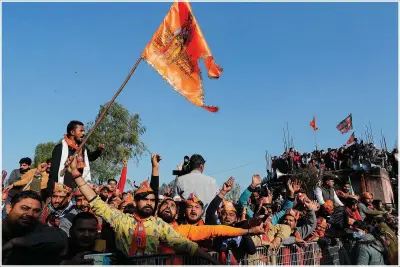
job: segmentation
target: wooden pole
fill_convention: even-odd
[[[135,71],[143,58],[140,56],[131,70],[118,90],[114,95],[112,99],[107,104],[107,105],[91,130],[88,134],[83,140],[79,147],[78,148],[75,152],[73,156],[74,157],[81,151],[83,147],[86,143],[88,139],[93,133],[99,125],[104,117],[107,113],[109,110],[111,106],[115,101],[115,100],[124,88]],[[67,169],[69,165],[68,158],[67,160],[64,164],[64,168],[60,173],[61,176],[64,176]]]

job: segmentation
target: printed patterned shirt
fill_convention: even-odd
[[[158,253],[159,244],[163,243],[172,248],[179,253],[188,253],[193,256],[198,247],[198,245],[178,233],[168,224],[159,218],[151,217],[144,224],[146,232],[146,244],[145,255],[149,255]],[[125,255],[128,256],[132,241],[132,237],[137,224],[137,221],[129,214],[125,214],[117,209],[112,209],[97,196],[90,204],[93,211],[96,215],[101,217],[112,226],[115,232],[117,242],[119,242],[118,247],[120,247]]]

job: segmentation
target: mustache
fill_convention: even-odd
[[[28,215],[24,215],[19,218],[22,220],[32,221],[32,222],[36,220],[34,217]]]
[[[143,209],[148,208],[153,209],[153,207],[149,205],[147,205],[143,207]]]

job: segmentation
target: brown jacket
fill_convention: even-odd
[[[25,173],[21,178],[21,180],[14,183],[12,184],[15,186],[24,186],[31,182],[37,169],[35,168],[36,169],[32,169]],[[41,175],[42,175],[41,184],[41,189],[46,189],[48,181],[49,176],[46,172],[42,172]],[[30,186],[29,186],[24,190],[30,190]]]

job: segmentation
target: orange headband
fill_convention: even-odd
[[[290,209],[285,213],[285,217],[287,215],[293,216],[297,222],[298,218],[299,220],[300,215],[299,211],[294,209]]]
[[[237,212],[237,211],[232,202],[230,201],[223,201],[222,209],[225,211],[232,211]]]
[[[199,203],[197,204],[203,205],[202,201],[194,194],[196,193],[194,193],[190,194],[190,195],[186,201],[186,204],[189,205],[195,203]]]
[[[72,189],[65,185],[61,183],[56,182],[54,187],[54,191],[52,192],[64,192],[68,194],[72,191]]]

